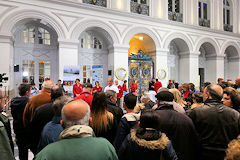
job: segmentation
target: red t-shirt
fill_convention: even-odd
[[[138,87],[137,83],[131,83],[130,87],[131,91],[131,92],[135,92],[138,88]]]
[[[158,89],[162,87],[162,83],[159,81],[158,81],[154,83],[154,89],[157,94]]]
[[[187,99],[188,99],[189,91],[185,91],[184,93],[184,97]]]
[[[123,89],[121,85],[118,85],[119,94],[118,92],[117,94],[117,98],[121,98],[123,95]]]
[[[80,95],[80,96],[74,98],[74,100],[79,99],[81,99],[88,103],[91,108],[93,97],[93,95],[89,92],[82,92]]]
[[[96,85],[95,88],[94,86],[92,90],[95,91],[102,91],[102,87],[100,85],[98,89]]]
[[[127,92],[127,87],[125,83],[122,85],[123,91]]]
[[[75,98],[76,94],[81,94],[82,90],[82,85],[81,83],[78,87],[77,84],[74,84],[73,87],[73,93]]]

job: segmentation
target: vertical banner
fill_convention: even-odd
[[[80,80],[80,74],[79,76],[80,70],[80,66],[64,66],[63,77],[63,83],[65,91],[66,91],[70,94],[72,94],[72,92],[73,84],[74,84],[76,79],[79,78]]]
[[[97,81],[101,84],[99,85],[103,85],[103,65],[93,65],[92,68],[92,82],[93,86],[95,86],[95,82]]]

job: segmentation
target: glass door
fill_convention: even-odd
[[[50,79],[50,72],[51,68],[50,65],[50,61],[38,61],[38,66],[39,64],[38,71],[38,81],[39,87],[40,89],[43,83],[45,81],[43,80]]]

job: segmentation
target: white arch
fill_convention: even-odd
[[[52,15],[42,12],[34,10],[27,10],[23,9],[25,10],[20,10],[12,13],[5,18],[0,26],[0,32],[6,33],[10,35],[13,28],[16,24],[22,20],[27,19],[34,18],[41,19],[45,21],[53,27],[56,32],[58,36],[58,38],[63,39],[66,37],[63,26],[65,25],[61,25],[56,21],[57,17],[53,17]]]
[[[77,39],[75,40],[79,39],[80,36],[82,32],[83,32],[87,29],[93,27],[98,27],[104,30],[109,34],[112,39],[114,44],[118,44],[119,43],[119,39],[117,33],[116,35],[117,31],[115,31],[111,25],[102,21],[94,19],[88,19],[83,21],[82,21],[74,27],[74,28],[71,34],[70,39]]]
[[[232,41],[226,41],[223,45],[221,51],[221,55],[224,55],[226,50],[229,46],[233,46],[237,51],[238,57],[240,57],[240,49],[237,43]]]
[[[211,38],[207,37],[202,37],[204,38],[199,39],[196,43],[195,51],[198,52],[199,52],[200,48],[202,45],[202,44],[206,43],[206,42],[211,44],[214,48],[216,53],[216,55],[220,55],[220,48],[215,40]]]
[[[139,34],[145,34],[152,38],[156,46],[156,48],[160,48],[161,44],[160,46],[160,40],[159,42],[160,37],[159,39],[156,35],[158,35],[158,34],[154,32],[154,31],[144,27],[134,27],[130,29],[129,29],[123,37],[124,37],[123,40],[123,44],[124,44],[128,45],[129,43],[129,42],[134,35]]]
[[[163,48],[166,48],[167,49],[172,40],[177,39],[182,39],[187,45],[189,49],[189,51],[193,51],[193,46],[191,41],[189,37],[186,35],[182,33],[177,32],[173,32],[171,33],[164,38],[163,43]]]

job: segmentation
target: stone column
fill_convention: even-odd
[[[224,66],[224,67],[228,67],[227,74],[228,72],[228,76],[226,77],[223,78],[229,78],[233,80],[234,83],[236,77],[240,75],[240,58],[236,57],[229,57],[228,60],[228,66]]]
[[[163,87],[167,87],[168,81],[168,54],[169,50],[167,49],[156,49],[156,57],[157,58],[153,59],[154,65],[154,72],[155,78],[159,79],[160,82],[162,83]],[[160,71],[163,71],[163,69],[166,73],[166,77],[164,79],[160,79],[159,75],[161,73],[159,72],[164,73]]]
[[[0,62],[1,65],[0,70],[0,74],[6,73],[4,74],[7,74],[3,77],[8,77],[8,81],[4,81],[7,83],[1,83],[0,84],[2,84],[2,89],[3,87],[4,91],[6,86],[6,91],[13,91],[15,87],[14,82],[14,76],[13,51],[13,46],[12,37],[13,36],[9,35],[0,34],[0,49],[1,47]],[[14,92],[10,93],[13,97],[13,93]]]
[[[63,79],[63,72],[64,66],[77,66],[78,64],[78,44],[79,44],[78,40],[73,41],[65,40],[60,40],[59,43],[59,79]]]
[[[200,52],[181,52],[180,55],[179,63],[180,69],[179,78],[180,76],[180,83],[194,83],[196,87],[199,87],[199,81],[198,77],[199,73],[198,74],[199,66],[199,56]]]
[[[224,56],[222,55],[220,56],[219,54],[218,56],[214,55],[215,56],[207,56],[206,59],[206,77],[205,81],[207,82],[207,81],[212,83],[216,83],[217,82],[217,78],[224,78]]]
[[[125,78],[125,80],[128,80],[128,52],[129,46],[121,45],[114,45],[113,47],[109,48],[108,63],[108,70],[111,70],[112,74],[111,78],[112,77],[115,81],[117,79],[116,74],[116,70],[119,68],[124,68],[126,70],[127,74]],[[119,84],[124,84],[122,83],[124,82],[119,80]]]

